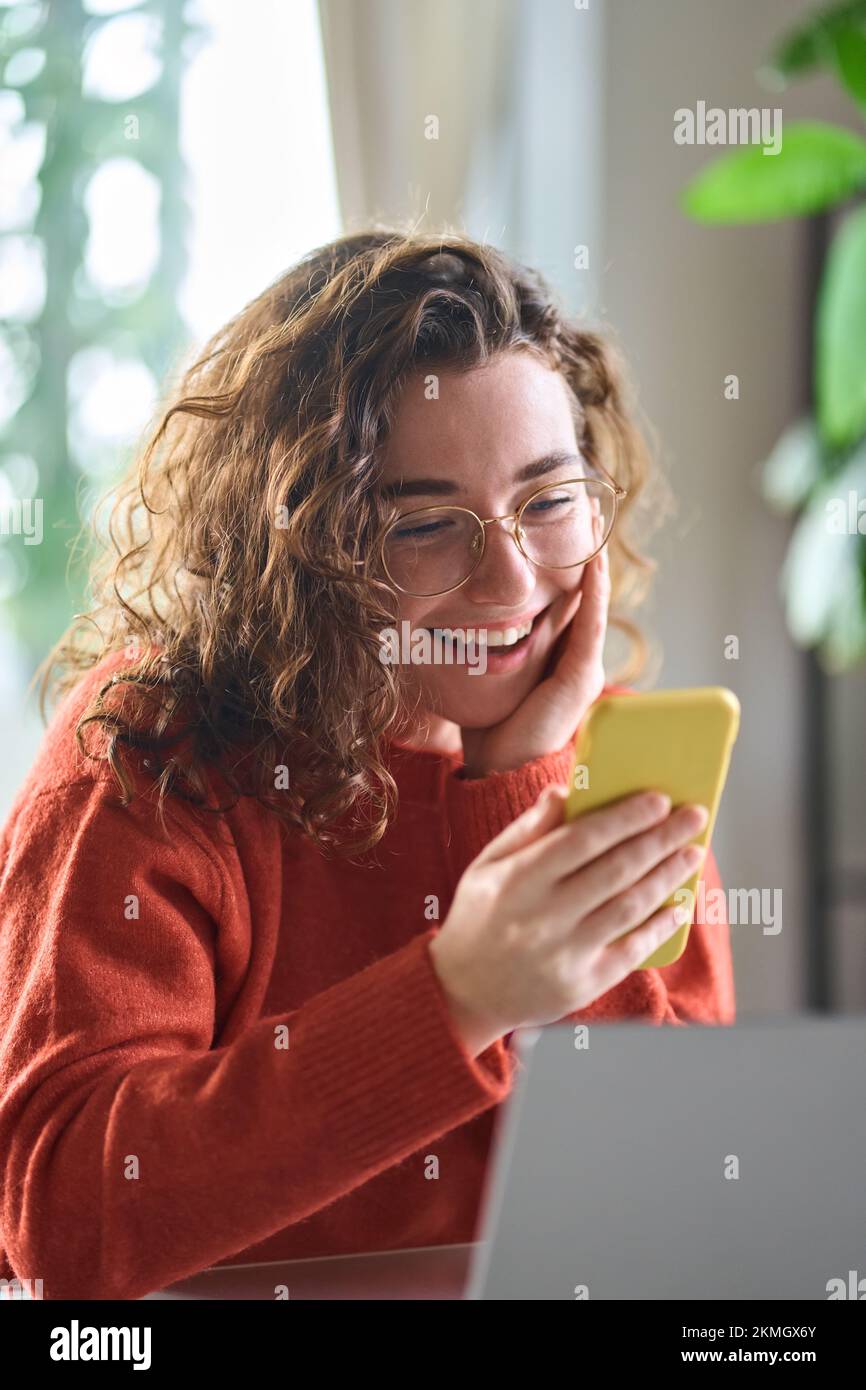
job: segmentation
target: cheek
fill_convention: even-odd
[[[557,579],[558,594],[551,610],[551,624],[554,637],[558,637],[579,611],[582,599],[583,583],[586,568],[584,565],[577,574],[573,572],[567,579],[563,574]]]
[[[559,591],[558,600],[558,606],[563,607],[567,606],[571,600],[576,599],[582,588],[583,580],[586,570],[586,566],[581,566],[579,570],[561,573],[553,578]]]
[[[413,628],[434,626],[436,621],[435,610],[432,601],[421,598],[413,598],[399,593],[399,619],[408,621]]]

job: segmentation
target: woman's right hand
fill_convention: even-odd
[[[691,916],[680,906],[660,907],[694,872],[705,851],[689,843],[707,824],[707,808],[687,804],[672,812],[669,799],[656,792],[639,793],[565,823],[562,818],[568,792],[564,786],[547,787],[533,806],[490,842],[468,867],[459,881],[450,912],[430,945],[431,956],[461,1035],[474,1056],[516,1027],[541,1026],[587,1006],[626,977]]]

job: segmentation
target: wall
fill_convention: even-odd
[[[858,129],[857,115],[827,77],[810,79],[779,95],[759,85],[753,73],[778,35],[815,6],[783,0],[728,0],[724,7],[685,0],[657,0],[651,5],[609,0],[606,7],[604,308],[633,364],[643,405],[659,430],[682,513],[657,548],[661,570],[651,615],[665,653],[660,685],[727,683],[741,698],[744,718],[714,844],[726,886],[779,887],[783,893],[783,930],[775,937],[747,925],[732,929],[741,1016],[788,1010],[802,999],[803,933],[802,752],[810,732],[804,721],[802,658],[787,638],[777,584],[789,524],[770,515],[756,493],[756,468],[803,402],[805,364],[804,237],[799,223],[709,229],[686,220],[676,208],[677,191],[717,151],[673,143],[673,111],[701,100],[723,107],[782,105],[785,118],[839,119]],[[864,681],[856,676],[834,686],[838,778],[862,741]],[[845,1008],[866,1003],[862,905],[847,912]],[[865,796],[862,775],[844,778],[848,862],[862,856]],[[725,401],[722,380],[730,372],[740,376],[740,400]],[[740,637],[740,660],[725,660],[722,644],[729,633]]]

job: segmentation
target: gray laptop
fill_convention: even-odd
[[[583,1051],[570,1024],[518,1031],[513,1040],[520,1062],[514,1091],[498,1122],[476,1249],[465,1297],[486,1300],[828,1299],[831,1295],[856,1298],[857,1282],[866,1278],[866,1017],[808,1015],[717,1027],[656,1027],[634,1022],[590,1025]]]

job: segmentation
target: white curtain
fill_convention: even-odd
[[[358,230],[375,220],[403,225],[417,221],[420,229],[435,232],[449,226],[501,247],[550,275],[570,307],[590,311],[596,298],[595,273],[603,264],[601,213],[602,68],[603,8],[601,0],[588,11],[577,10],[570,0],[352,0],[319,0],[342,216],[347,231]],[[590,271],[574,267],[576,245],[589,246]]]

